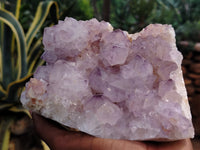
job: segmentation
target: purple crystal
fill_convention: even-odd
[[[101,39],[100,46],[100,55],[102,58],[104,64],[109,63],[106,65],[112,66],[120,64],[124,64],[128,55],[130,50],[130,46],[131,44],[128,38],[124,33],[123,31],[117,30],[116,31],[110,32],[105,33]]]
[[[103,21],[99,22],[95,19],[84,21],[78,21],[71,18],[67,18],[63,21],[59,21],[58,25],[51,27],[45,28],[43,42],[45,51],[42,57],[47,63],[46,66],[38,67],[32,79],[26,85],[26,89],[22,94],[21,101],[25,107],[44,116],[52,119],[66,126],[71,127],[95,136],[103,138],[138,140],[176,140],[194,137],[194,131],[191,119],[190,109],[188,104],[187,95],[182,75],[181,66],[182,57],[181,53],[177,50],[175,42],[175,34],[173,29],[170,25],[152,24],[147,27],[140,32],[135,34],[128,34],[127,32],[119,30],[113,30],[112,26],[108,23]]]

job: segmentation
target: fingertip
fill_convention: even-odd
[[[38,114],[33,112],[32,114],[32,118],[34,126],[36,129],[36,130],[39,129],[43,126],[44,126],[44,122],[45,122],[43,117],[39,115]]]
[[[184,140],[180,140],[171,142],[162,142],[157,144],[156,147],[158,150],[193,150],[193,149],[190,139],[182,139]]]
[[[70,149],[76,148],[77,146],[78,150],[81,146],[84,149],[89,149],[87,148],[91,146],[90,145],[92,137],[88,135],[81,132],[71,131],[65,130],[61,125],[56,122],[45,118],[35,113],[32,113],[33,121],[35,130],[39,137],[47,143],[50,148],[55,149],[55,148],[60,150],[67,147]],[[79,143],[78,145],[76,144]]]
[[[34,123],[34,128],[37,134],[40,136],[41,133],[39,132],[41,132],[40,129],[43,128],[44,124],[43,126],[43,122],[42,117],[35,113],[30,114],[32,115],[33,125]]]

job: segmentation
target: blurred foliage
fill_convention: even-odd
[[[187,41],[200,42],[200,19],[199,21],[195,21],[193,22],[187,21],[183,24],[178,27],[176,31],[176,32],[178,36],[179,37],[177,37],[180,42],[182,40]]]
[[[90,1],[88,0],[55,0],[53,1],[57,2],[59,9],[59,18],[60,20],[64,20],[66,16],[75,18],[80,20],[87,20],[92,18],[93,16],[93,10],[90,4]],[[36,10],[37,6],[41,0],[22,0],[22,5],[20,9],[20,12],[19,21],[23,27],[23,28],[25,32],[29,30],[30,24],[34,18],[35,14],[34,14]],[[41,36],[42,38],[44,27],[45,27],[49,26],[52,22],[52,15],[50,14],[47,18],[40,30],[36,35],[36,39],[39,39]],[[52,1],[50,0],[42,0],[45,1]]]
[[[200,41],[200,0],[178,0],[180,1],[174,0],[134,0],[111,0],[110,17],[110,21],[114,28],[118,28],[129,31],[131,33],[137,32],[146,26],[151,23],[155,23],[170,24],[175,28],[176,33],[177,45],[180,41],[185,40],[193,42],[197,42]],[[103,4],[103,0],[91,0],[91,4],[93,8],[94,12],[94,16],[100,20],[102,19],[102,11],[104,11],[102,8]]]
[[[37,66],[44,63],[40,58],[41,54],[43,50],[41,40],[42,37],[38,37],[37,35],[40,30],[46,19],[48,24],[57,23],[58,17],[59,17],[58,6],[55,1],[44,1],[40,2],[36,8],[36,12],[33,18],[27,18],[27,20],[21,20],[29,23],[24,25],[24,29],[19,21],[20,15],[21,8],[23,9],[22,5],[21,0],[5,0],[0,2],[0,114],[0,150],[7,150],[10,138],[10,127],[13,123],[19,113],[24,113],[30,116],[29,112],[25,109],[24,109],[19,101],[21,93],[23,89],[25,84],[29,79]],[[27,14],[31,14],[28,11]],[[13,115],[6,115],[11,114]]]
[[[178,31],[179,29],[178,35],[182,36],[180,33],[181,29],[178,28],[188,28],[188,25],[191,24],[195,25],[197,30],[199,30],[197,23],[200,19],[200,1],[198,0],[182,0],[178,1],[174,0],[165,0],[167,1],[159,0],[136,0],[138,1],[132,0],[112,0],[111,15],[111,23],[113,23],[114,27],[119,28],[130,31],[131,32],[136,32],[140,30],[144,27],[151,23],[155,23],[170,24]],[[188,32],[186,35],[190,35]]]
[[[186,40],[199,41],[199,33],[200,28],[198,24],[200,20],[200,1],[198,0],[144,0],[110,0],[111,4],[110,11],[110,21],[114,28],[118,28],[129,31],[131,33],[137,32],[146,26],[151,23],[155,23],[170,24],[175,28],[177,35],[177,41]],[[85,20],[90,19],[94,17],[99,20],[103,20],[103,15],[104,10],[103,6],[104,0],[54,0],[58,3],[60,10],[60,19],[63,20],[66,16],[74,18],[80,20]],[[34,14],[36,7],[40,0],[21,0],[25,2],[22,4],[21,11],[22,12],[19,19],[25,31],[28,30],[29,22],[34,18]],[[45,23],[44,26],[48,26]],[[42,28],[40,34],[42,34]],[[42,35],[37,35],[40,37]],[[193,28],[190,27],[193,26]]]
[[[90,4],[90,1],[88,0],[73,0],[75,1],[67,0],[57,0],[59,5],[60,6],[61,11],[64,10],[63,12],[63,16],[62,14],[61,19],[64,19],[67,15],[67,17],[71,17],[75,18],[79,20],[87,20],[93,18],[93,10]],[[73,3],[70,5],[68,5],[69,2]],[[61,4],[63,3],[64,5]]]
[[[81,20],[91,19],[93,16],[93,9],[90,4],[90,1],[88,0],[53,0],[56,1],[59,7],[59,18],[60,20],[64,20],[65,17],[73,17],[77,19],[83,19]],[[28,30],[29,25],[31,20],[33,20],[34,16],[34,12],[36,11],[37,6],[41,0],[22,0],[21,15],[19,19],[24,29]],[[51,1],[49,0],[43,0],[46,1]],[[48,22],[48,17],[47,20]],[[45,24],[44,25],[45,27]]]

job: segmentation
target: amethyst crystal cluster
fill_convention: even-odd
[[[194,136],[194,131],[191,119],[190,109],[188,104],[187,95],[182,75],[181,66],[182,57],[181,53],[177,50],[175,42],[175,34],[173,29],[170,25],[152,24],[147,27],[140,32],[135,34],[129,34],[125,31],[119,30],[113,30],[112,26],[108,23],[103,21],[99,23],[95,18],[88,21],[78,21],[71,18],[67,18],[63,21],[59,21],[58,25],[51,27],[45,28],[43,42],[45,51],[41,57],[46,61],[46,65],[38,67],[32,79],[26,85],[26,89],[22,94],[21,101],[25,107],[46,117],[54,120],[66,126],[71,127],[95,136],[103,138],[139,140],[176,140],[186,138],[190,138]]]

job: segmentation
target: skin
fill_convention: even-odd
[[[186,139],[172,142],[140,142],[136,141],[120,140],[104,139],[91,136],[81,132],[69,131],[61,127],[56,123],[52,121],[34,113],[32,114],[33,118],[34,125],[37,135],[47,143],[51,150],[193,150],[192,145],[190,139]]]

